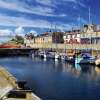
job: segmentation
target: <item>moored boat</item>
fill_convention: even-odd
[[[95,61],[96,66],[100,66],[100,58],[96,60]]]
[[[87,54],[82,54],[79,56],[75,58],[75,63],[82,64],[95,64],[95,62],[96,58],[91,56],[90,54],[86,53]]]
[[[57,53],[55,53],[54,57],[55,59],[59,59],[60,57],[61,56]]]
[[[40,58],[47,59],[60,59],[60,55],[56,52],[52,52],[42,51],[38,53],[38,55]],[[35,55],[34,53],[33,55]]]
[[[60,59],[66,61],[67,60],[67,56],[66,55],[62,55],[61,54]]]
[[[69,56],[71,57],[67,57],[66,61],[70,62],[71,63],[75,63],[75,57],[73,56]]]

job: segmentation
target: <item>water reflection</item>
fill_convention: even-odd
[[[80,65],[75,63],[75,68],[77,71],[81,71],[81,66]]]
[[[48,60],[45,58],[44,59],[43,58],[44,62]]]
[[[96,66],[95,69],[96,72],[99,76],[100,74],[100,67]]]
[[[88,65],[84,64],[86,65],[82,64],[82,65],[77,64],[73,65],[69,63],[62,63],[63,71],[62,72],[66,73],[70,73],[71,74],[75,77],[82,78],[80,79],[85,79],[87,81],[97,81],[98,78],[98,81],[100,80],[100,78],[99,78],[96,77],[100,77],[100,68],[96,66],[87,64]]]
[[[62,61],[58,60],[57,61],[50,59],[48,60],[47,58],[46,60],[35,57],[33,59],[25,57],[19,57],[15,58],[1,58],[0,60],[0,64],[4,66],[15,76],[19,79],[26,80],[28,81],[28,84],[33,91],[44,100],[99,100],[100,98],[99,91],[100,93],[100,68],[93,65],[77,65],[79,64],[74,65],[67,62]]]

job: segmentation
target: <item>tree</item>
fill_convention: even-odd
[[[24,44],[24,38],[21,36],[16,35],[15,37],[15,41],[19,44]]]
[[[13,37],[12,41],[11,39],[10,42],[17,44],[15,43],[20,44],[24,44],[24,38],[21,36],[16,35],[14,39]]]
[[[25,35],[26,38],[30,40],[33,39],[35,38],[33,37],[35,37],[33,33],[29,33]]]

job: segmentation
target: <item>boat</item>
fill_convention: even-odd
[[[81,54],[81,55],[76,57],[75,59],[75,63],[80,64],[95,64],[95,62],[96,58],[91,56],[89,53],[83,53],[85,54]]]
[[[45,57],[46,59],[46,55],[44,51],[43,53],[42,51],[38,53],[38,55],[40,58],[44,58]]]
[[[75,57],[73,56],[69,56],[71,57],[67,57],[66,60],[66,61],[71,63],[75,63]]]
[[[57,53],[55,53],[54,57],[55,59],[59,59],[60,57],[61,56]]]
[[[67,51],[66,55],[65,59],[66,58],[65,60],[70,63],[75,63],[75,50],[70,50],[68,51]]]
[[[62,55],[61,54],[60,59],[66,61],[67,60],[67,56],[66,55]]]
[[[42,51],[38,53],[38,55],[40,58],[47,59],[60,59],[60,55],[56,52],[50,51],[52,52],[48,51],[50,52],[46,51]],[[34,55],[34,54],[33,53],[33,55]]]
[[[56,52],[47,52],[46,54],[46,58],[53,59],[60,59],[60,55]]]
[[[46,53],[44,53],[43,56],[44,59],[48,58],[47,57]]]
[[[95,64],[96,66],[100,66],[100,58],[99,58],[95,60]]]

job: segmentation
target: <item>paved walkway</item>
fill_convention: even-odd
[[[10,81],[11,77],[14,79],[15,78],[9,74],[4,68],[0,67],[0,98],[4,96],[11,90],[14,88],[13,82]],[[16,80],[12,80],[14,81]]]

